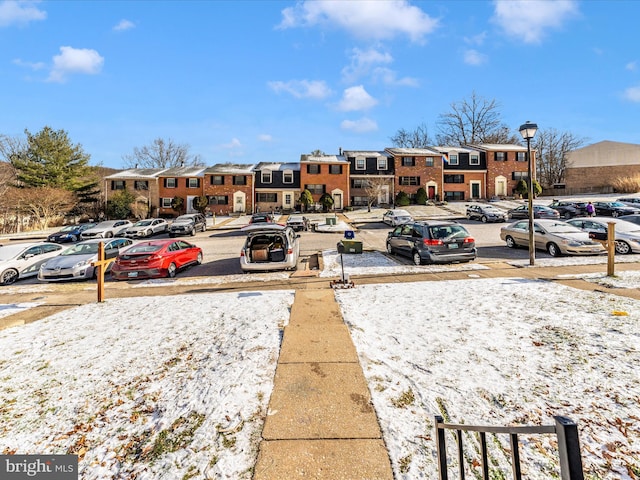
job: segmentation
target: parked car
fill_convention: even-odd
[[[392,209],[384,213],[382,219],[384,223],[391,226],[395,226],[414,221],[411,215],[408,211],[401,209]]]
[[[534,221],[534,243],[536,249],[545,250],[552,256],[569,255],[598,255],[607,252],[602,244],[591,239],[589,235],[569,223],[558,220],[544,219]],[[501,228],[500,237],[509,248],[529,247],[529,225],[528,220],[521,220]]]
[[[640,253],[640,226],[634,223],[618,218],[607,218],[589,217],[569,220],[568,223],[588,233],[591,238],[604,242],[608,241],[608,223],[615,223],[615,252],[619,254]]]
[[[83,224],[73,225],[69,225],[64,227],[57,232],[50,234],[47,238],[47,242],[63,243],[70,242],[75,242],[80,240],[82,232],[97,225],[96,223],[85,223]]]
[[[135,279],[140,278],[174,277],[178,271],[192,265],[201,264],[203,260],[203,254],[201,248],[183,240],[160,239],[140,242],[120,252],[111,268],[111,276],[117,280]]]
[[[596,216],[604,216],[617,217],[625,215],[636,214],[640,214],[640,208],[632,207],[621,202],[616,201],[606,202],[597,201],[593,202],[595,209]]]
[[[626,215],[618,217],[619,219],[640,225],[640,214],[636,214],[638,215]]]
[[[559,212],[561,218],[569,219],[578,216],[587,216],[586,206],[585,202],[578,203],[580,202],[564,201],[555,200],[547,206]]]
[[[154,235],[166,232],[169,226],[168,222],[164,219],[158,218],[152,218],[138,221],[124,231],[124,236],[130,238],[143,238],[150,237]]]
[[[286,221],[286,225],[291,227],[295,231],[308,231],[310,226],[310,222],[305,216],[301,215],[290,215]]]
[[[449,263],[466,262],[474,260],[477,255],[474,239],[462,225],[451,221],[421,221],[408,223],[398,226],[388,233],[386,243],[387,253],[392,254],[398,253],[413,259],[414,264],[419,265],[426,263]]]
[[[266,212],[262,213],[256,213],[252,215],[249,222],[250,224],[261,223],[273,223],[274,221],[274,216],[269,213]]]
[[[299,254],[299,236],[291,227],[274,223],[257,223],[241,228],[248,234],[240,255],[240,265],[242,270],[246,272],[255,271],[278,270],[294,270],[297,265]]]
[[[559,219],[560,215],[558,211],[548,207],[540,205],[533,205],[534,218]],[[529,219],[528,206],[529,205],[525,204],[515,208],[508,211],[508,217],[511,219]]]
[[[18,244],[0,245],[0,285],[10,285],[20,279],[37,275],[40,265],[61,252],[65,248],[57,243],[41,242],[35,243],[24,243]]]
[[[624,197],[617,199],[617,201],[633,207],[640,208],[640,197]]]
[[[170,238],[180,235],[188,235],[195,236],[198,231],[202,232],[206,231],[206,218],[201,213],[193,213],[189,214],[185,214],[178,217],[171,223],[168,230]]]
[[[468,205],[466,211],[466,217],[470,220],[479,220],[484,223],[491,222],[505,222],[507,217],[506,213],[495,206],[489,205]]]
[[[109,221],[104,221],[99,223],[93,227],[83,231],[81,234],[81,239],[86,240],[96,238],[112,238],[119,232],[124,229],[132,226],[132,223],[128,220],[111,220]]]
[[[79,242],[63,251],[57,256],[47,261],[41,265],[38,274],[38,279],[42,281],[51,281],[84,280],[95,278],[96,269],[90,264],[98,260],[98,250],[100,242],[104,244],[105,259],[117,257],[120,250],[133,244],[133,240],[126,238],[102,239],[98,238]],[[109,271],[111,265],[109,265],[106,270]]]

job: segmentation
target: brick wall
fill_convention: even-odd
[[[240,213],[249,213],[253,212],[253,175],[245,175],[247,185],[233,185],[233,178],[236,176],[243,176],[230,174],[228,175],[222,175],[224,179],[223,185],[215,185],[211,184],[211,177],[214,175],[205,175],[205,180],[204,193],[207,197],[216,196],[226,196],[228,204],[209,204],[209,208],[211,212],[217,215],[228,215],[232,213],[237,213],[234,203],[234,194],[240,192],[244,193],[244,207]]]
[[[401,190],[410,195],[415,195],[421,187],[426,189],[427,182],[434,182],[437,186],[437,194],[442,198],[443,187],[442,180],[442,161],[441,156],[434,157],[434,166],[427,166],[426,161],[426,156],[415,156],[415,166],[402,166],[402,156],[395,156],[395,183],[394,187],[396,196]],[[419,177],[419,185],[400,185],[400,177]]]
[[[350,196],[349,167],[349,163],[340,163],[342,170],[342,174],[333,174],[329,173],[331,164],[327,163],[302,162],[301,164],[300,179],[300,189],[304,190],[306,185],[313,184],[324,185],[324,189],[325,193],[331,194],[333,190],[338,189],[342,191],[343,195],[343,206],[349,206]],[[314,174],[307,172],[307,165],[318,165],[320,173]],[[312,196],[315,202],[318,202],[322,194],[312,192]]]

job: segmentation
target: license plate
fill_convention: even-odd
[[[449,245],[448,243],[448,248],[451,249],[455,249],[459,248],[459,245],[456,243],[450,243]]]
[[[138,276],[138,272],[137,271],[135,272],[130,272],[128,273],[128,277],[136,277]]]

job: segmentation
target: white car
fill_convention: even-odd
[[[299,236],[291,227],[274,223],[259,223],[246,226],[240,229],[248,234],[240,255],[240,265],[242,270],[246,272],[252,271],[295,270],[297,265],[299,254]]]
[[[150,237],[157,234],[167,232],[169,227],[168,223],[165,219],[157,218],[140,220],[124,231],[124,236],[130,238],[141,238]]]
[[[20,279],[36,275],[41,265],[52,257],[57,256],[64,248],[63,246],[55,243],[43,242],[37,243],[26,243],[0,246],[0,285],[9,285]]]
[[[387,211],[383,216],[383,222],[388,225],[395,226],[399,225],[413,221],[413,219],[409,212],[405,210],[401,209],[393,209]]]
[[[81,239],[84,240],[95,238],[109,238],[114,237],[117,233],[126,228],[134,226],[129,220],[112,220],[110,221],[104,221],[99,223],[94,227],[84,231],[81,234]]]

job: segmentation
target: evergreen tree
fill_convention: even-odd
[[[319,203],[322,205],[325,212],[330,210],[333,206],[334,205],[334,201],[333,197],[329,194],[328,193],[324,193],[319,199]]]
[[[33,134],[26,130],[27,141],[23,148],[14,152],[9,159],[17,173],[16,177],[20,187],[45,187],[60,188],[75,192],[91,183],[90,176],[91,170],[88,164],[90,156],[84,152],[81,145],[72,145],[67,133],[63,130],[55,131],[46,125],[40,132]]]
[[[135,195],[127,190],[121,190],[111,196],[107,203],[106,213],[109,218],[118,219],[123,219],[131,216],[131,206],[136,200]]]
[[[310,205],[314,203],[312,195],[309,190],[305,189],[302,193],[298,202],[304,206],[304,211],[307,211],[309,206]]]
[[[416,203],[419,205],[425,205],[427,201],[427,193],[425,189],[426,188],[420,187],[417,192],[416,195]]]
[[[395,202],[397,207],[398,206],[408,206],[410,203],[410,198],[407,193],[403,191],[399,191],[396,196]]]

